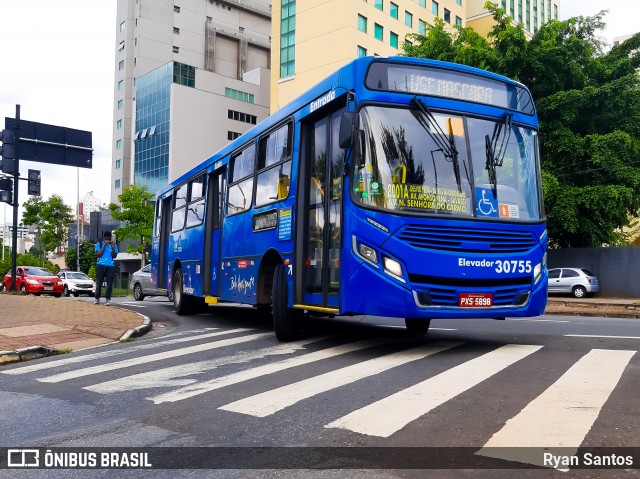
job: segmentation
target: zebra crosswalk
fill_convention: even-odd
[[[317,337],[286,344],[272,343],[272,334],[247,328],[225,329],[208,328],[151,341],[121,345],[116,349],[60,358],[4,369],[0,374],[15,376],[25,375],[42,384],[64,383],[106,397],[138,391],[152,406],[213,396],[221,398],[214,406],[218,413],[260,419],[279,414],[296,414],[297,406],[322,409],[323,431],[339,430],[364,437],[387,438],[399,434],[409,425],[437,413],[436,409],[464,394],[473,394],[474,388],[503,374],[520,363],[539,360],[543,346],[532,344],[473,345],[460,341],[418,341],[407,338],[364,339],[353,341],[332,337]],[[602,412],[637,351],[624,349],[592,349],[574,354],[573,362],[559,378],[519,408],[517,413],[503,418],[502,424],[477,451],[478,455],[529,463],[534,461],[523,448],[532,447],[578,449]],[[350,407],[343,404],[334,413],[327,395],[339,388],[366,383],[370,388]],[[411,384],[402,383],[390,393],[389,383],[411,369],[423,376],[408,376]],[[224,388],[235,392],[229,396],[215,392]],[[386,385],[376,391],[375,384]]]

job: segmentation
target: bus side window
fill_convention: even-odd
[[[174,200],[174,207],[172,217],[172,224],[171,231],[174,232],[184,229],[185,219],[186,207],[188,195],[188,184],[187,182],[175,191]]]
[[[248,148],[245,148],[242,152],[231,158],[229,177],[229,183],[227,199],[227,215],[233,215],[248,210],[251,206],[252,202],[254,173],[255,155],[255,145],[251,144]]]
[[[203,173],[190,182],[189,196],[190,201],[187,212],[186,226],[187,228],[200,225],[204,219],[204,213],[205,181],[205,177]]]
[[[160,235],[160,229],[162,213],[162,199],[160,196],[157,200],[155,211],[156,211],[155,226],[155,237],[159,237]]]
[[[260,207],[288,197],[291,184],[291,159],[293,124],[287,123],[260,140],[258,167],[256,199],[256,206]]]

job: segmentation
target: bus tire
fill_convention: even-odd
[[[427,333],[430,325],[430,319],[416,318],[405,318],[405,325],[408,332],[415,335],[423,335]]]
[[[294,310],[288,307],[288,285],[284,265],[279,263],[274,269],[272,293],[272,307],[274,330],[277,339],[284,342],[296,339],[298,332],[297,316]]]
[[[174,272],[173,281],[173,293],[174,311],[179,315],[185,315],[193,313],[193,306],[192,298],[184,294],[184,277],[181,269],[179,268]]]

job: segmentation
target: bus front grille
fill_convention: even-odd
[[[512,253],[529,251],[538,244],[530,232],[510,231],[502,231],[460,227],[416,225],[407,225],[397,236],[400,240],[416,248],[436,250],[455,251],[474,253]]]
[[[458,307],[459,292],[478,292],[477,288],[470,289],[467,291],[459,291],[455,289],[439,285],[414,285],[417,293],[418,300],[422,306]],[[483,292],[487,292],[493,294],[493,306],[519,306],[524,304],[528,297],[529,292],[525,289],[511,286],[513,287],[498,287],[485,289]]]

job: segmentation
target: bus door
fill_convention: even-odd
[[[221,231],[224,193],[225,189],[226,173],[226,168],[221,168],[210,174],[208,178],[206,219],[204,249],[204,275],[203,294],[207,295],[220,296],[220,277]]]
[[[169,242],[169,236],[171,228],[171,223],[172,205],[173,195],[161,200],[160,224],[158,229],[159,235],[158,265],[157,270],[157,288],[168,288],[167,273],[167,261]]]
[[[340,254],[342,235],[343,156],[345,151],[339,148],[339,131],[342,109],[310,124],[307,131],[307,143],[303,183],[307,187],[304,193],[305,223],[303,245],[303,304],[327,308],[339,308],[340,276]]]

